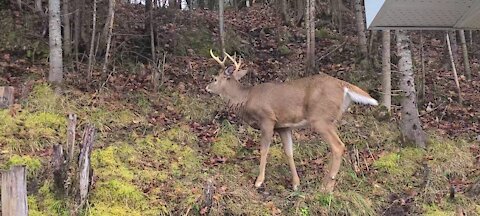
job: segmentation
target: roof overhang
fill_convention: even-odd
[[[456,29],[475,30],[480,29],[480,0],[365,0],[365,10],[366,14],[367,28],[371,30],[392,29],[425,30],[445,30]]]

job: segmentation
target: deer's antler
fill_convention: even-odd
[[[224,69],[225,67],[225,62],[227,57],[224,57],[223,61],[220,60],[219,57],[215,56],[213,53],[212,49],[210,49],[210,54],[214,60],[216,60]]]
[[[240,69],[242,61],[240,56],[239,58],[239,62],[238,62],[234,59],[236,58],[236,54],[235,53],[234,57],[231,57],[228,53],[225,53],[226,57],[227,57],[234,63],[235,67],[235,71],[238,71]]]

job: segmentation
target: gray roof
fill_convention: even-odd
[[[365,0],[365,6],[367,21],[367,29],[408,29],[413,30],[417,29],[434,30],[457,29],[471,29],[473,30],[480,29],[480,0]]]

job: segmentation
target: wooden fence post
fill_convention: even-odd
[[[22,216],[27,216],[28,214],[27,198],[26,177],[25,166],[14,166],[9,170],[5,171],[1,171],[1,197],[2,215],[11,216],[9,215]]]

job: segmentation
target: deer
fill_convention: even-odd
[[[337,175],[339,171],[346,146],[338,136],[336,124],[352,102],[365,105],[377,106],[379,102],[362,89],[354,85],[323,73],[279,83],[267,82],[252,86],[245,86],[240,83],[240,79],[247,74],[247,70],[241,68],[242,60],[241,56],[236,61],[236,53],[233,57],[226,52],[223,61],[210,50],[210,55],[221,67],[218,74],[213,77],[213,81],[207,85],[205,89],[208,93],[220,96],[241,118],[247,124],[260,131],[260,158],[259,171],[254,186],[259,189],[265,180],[265,171],[269,149],[275,131],[279,134],[292,176],[291,182],[294,192],[299,188],[300,180],[294,163],[293,152],[292,130],[300,128],[310,127],[325,141],[329,144],[331,155],[328,165],[327,172],[322,182],[322,190],[328,193],[333,192]],[[226,67],[225,62],[227,58],[234,64]]]

